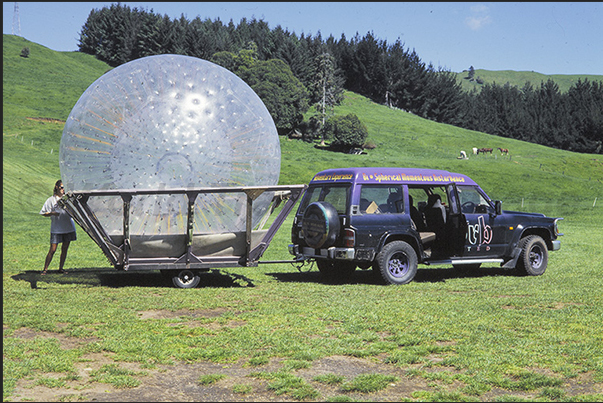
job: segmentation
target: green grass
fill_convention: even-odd
[[[214,270],[203,275],[199,289],[176,289],[157,272],[116,272],[98,248],[81,230],[71,247],[66,266],[70,275],[57,275],[58,254],[45,277],[39,276],[47,250],[49,221],[37,214],[60,174],[58,156],[62,124],[26,119],[31,116],[65,120],[82,91],[109,68],[88,55],[52,51],[14,36],[4,35],[3,91],[3,400],[12,400],[16,383],[27,378],[52,389],[77,375],[76,365],[93,353],[110,354],[115,363],[95,371],[91,381],[127,388],[144,381],[144,373],[123,370],[123,363],[137,363],[146,370],[184,362],[211,361],[221,363],[246,362],[251,367],[262,367],[272,358],[283,358],[283,370],[275,373],[256,372],[267,380],[273,393],[300,400],[320,398],[312,385],[295,375],[298,369],[311,368],[315,360],[334,355],[367,358],[407,370],[408,377],[427,381],[429,391],[417,391],[407,397],[413,401],[479,401],[495,388],[505,391],[496,401],[547,401],[602,401],[603,371],[603,311],[601,270],[603,263],[603,158],[599,155],[572,153],[434,123],[404,112],[388,109],[349,91],[337,114],[355,113],[366,125],[377,148],[364,155],[349,155],[316,149],[315,144],[281,138],[282,156],[280,184],[307,183],[318,170],[334,167],[363,166],[400,166],[438,168],[468,174],[506,208],[564,217],[561,251],[551,253],[548,271],[541,277],[515,277],[493,266],[463,275],[450,268],[420,268],[414,282],[400,287],[376,285],[369,273],[358,270],[352,279],[337,285],[323,283],[315,268],[306,273],[289,264],[261,264],[257,267]],[[292,216],[289,216],[261,260],[287,260]],[[471,155],[473,147],[510,148],[511,157]],[[183,312],[177,317],[141,319],[140,312]],[[18,333],[24,329],[34,332],[52,332],[50,338],[22,338]],[[349,381],[334,375],[314,382],[344,384]],[[565,385],[590,381],[589,391],[572,390]],[[249,388],[241,384],[233,392],[252,396]],[[28,60],[18,56],[25,45],[32,49]],[[457,160],[460,149],[469,153],[469,160]],[[79,341],[61,346],[61,337]],[[347,401],[348,396],[338,396],[331,401]]]
[[[198,383],[201,385],[210,385],[218,382],[221,380],[226,378],[226,375],[222,374],[205,374],[198,377]]]

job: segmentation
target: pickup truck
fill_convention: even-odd
[[[458,269],[478,268],[483,264],[500,264],[503,268],[516,270],[519,274],[537,276],[545,272],[548,262],[548,252],[560,249],[558,222],[561,218],[553,218],[540,214],[503,210],[501,201],[492,200],[478,184],[466,175],[431,169],[362,167],[325,170],[316,174],[304,194],[293,221],[289,251],[298,261],[315,260],[319,270],[324,276],[344,278],[350,276],[357,267],[364,269],[372,268],[386,284],[405,284],[412,281],[417,271],[418,264],[433,265],[449,264]]]

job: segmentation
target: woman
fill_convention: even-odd
[[[68,273],[64,270],[64,266],[70,242],[76,240],[76,234],[75,223],[69,214],[56,203],[59,201],[64,194],[64,188],[61,180],[58,180],[55,184],[53,192],[53,196],[49,197],[44,204],[40,212],[41,215],[51,218],[50,243],[50,248],[46,257],[44,268],[41,274],[45,275],[59,243],[62,243],[61,253],[59,265],[59,273]]]

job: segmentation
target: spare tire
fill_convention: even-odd
[[[336,240],[340,230],[340,224],[338,212],[333,205],[327,202],[320,201],[311,203],[306,209],[303,215],[302,222],[302,234],[308,246],[318,249],[319,248],[332,246]]]

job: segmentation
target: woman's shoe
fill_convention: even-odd
[[[59,269],[58,272],[61,274],[67,274],[67,271],[63,269]]]
[[[41,273],[41,275],[46,275],[47,274],[47,270],[43,270]]]

